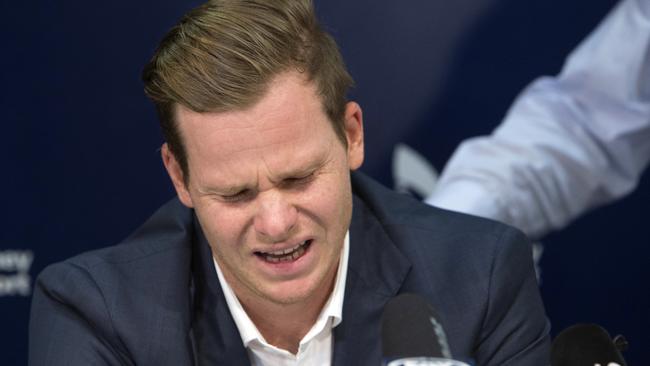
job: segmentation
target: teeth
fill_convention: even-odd
[[[262,252],[262,254],[268,255],[272,255],[279,256],[291,253],[295,251],[302,246],[306,244],[307,241],[306,240],[301,243],[297,245],[294,247],[282,250],[271,252]]]
[[[292,259],[296,259],[304,254],[305,250],[305,249],[301,247],[302,248],[300,248],[292,254]]]
[[[302,256],[305,252],[304,246],[307,242],[307,239],[295,247],[283,250],[272,252],[261,252],[265,260],[274,263],[282,262],[286,262],[294,260]]]

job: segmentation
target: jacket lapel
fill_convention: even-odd
[[[213,262],[211,250],[196,219],[195,222],[195,236],[193,254],[194,294],[192,332],[193,345],[196,364],[201,366],[206,365],[250,365],[246,349],[243,345],[242,340],[228,307],[219,282]]]
[[[395,246],[375,215],[356,195],[353,202],[353,214],[350,230],[350,252],[343,310],[343,320],[334,330],[334,344],[333,365],[381,365],[380,323],[382,311],[387,301],[396,295],[411,267],[410,263]]]

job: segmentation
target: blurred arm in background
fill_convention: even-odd
[[[516,100],[501,125],[489,136],[468,139],[459,146],[444,169],[435,191],[426,201],[432,205],[500,220],[521,229],[535,239],[553,230],[561,228],[589,209],[623,197],[634,189],[650,158],[650,0],[625,0],[618,4],[600,25],[569,56],[560,74],[555,77],[541,77],[528,86]]]

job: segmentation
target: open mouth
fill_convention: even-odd
[[[294,247],[282,250],[267,252],[259,251],[254,254],[268,262],[274,263],[294,261],[298,259],[303,256],[313,241],[310,239],[302,242]]]

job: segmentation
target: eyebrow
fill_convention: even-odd
[[[215,194],[223,196],[227,196],[236,194],[244,191],[250,189],[250,187],[243,185],[238,186],[232,186],[220,188],[212,186],[204,187],[198,187],[197,189],[199,193],[204,195],[209,194]]]
[[[311,162],[303,167],[299,167],[289,171],[281,173],[277,177],[271,177],[270,180],[274,185],[276,185],[287,179],[294,178],[298,178],[312,174],[321,168],[327,163],[327,159],[318,159],[318,160]],[[220,187],[210,186],[197,188],[198,192],[202,194],[215,194],[225,196],[233,195],[254,188],[251,186],[244,184],[239,185],[235,184],[235,185]]]
[[[304,166],[282,173],[278,175],[278,179],[270,179],[275,185],[284,180],[294,178],[300,178],[311,174],[315,172],[321,168],[326,164],[327,159],[319,159],[309,163]]]

